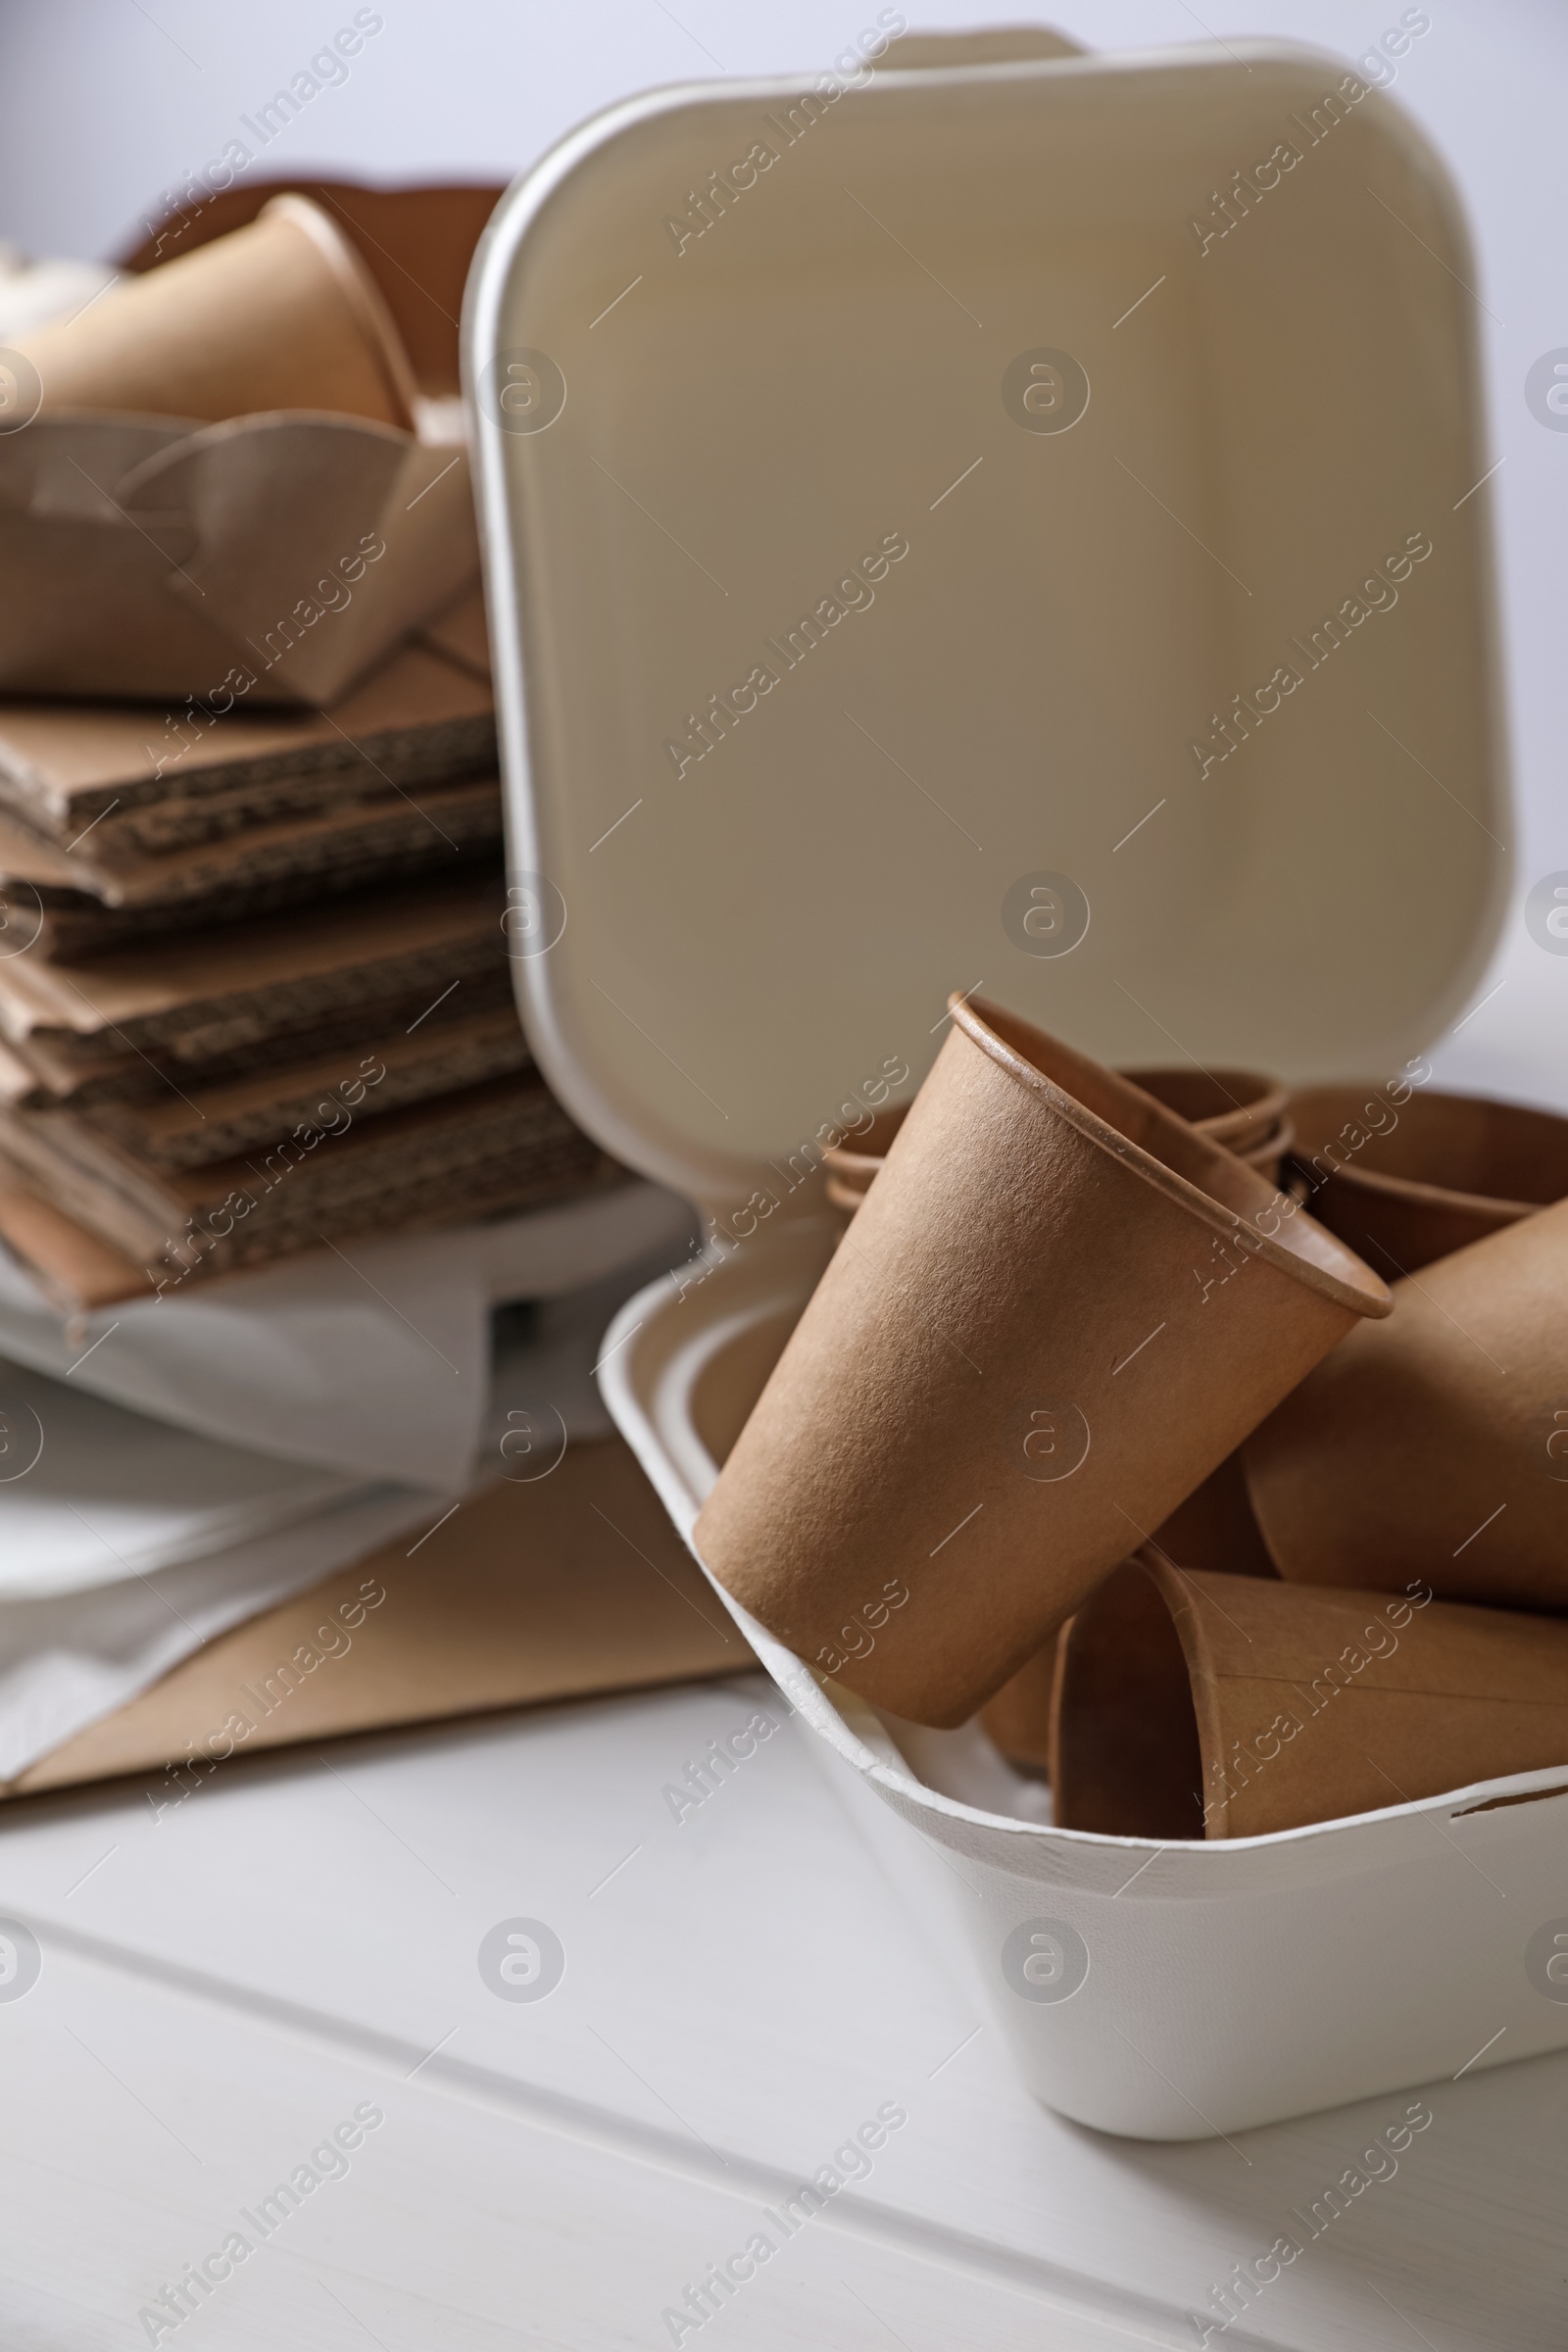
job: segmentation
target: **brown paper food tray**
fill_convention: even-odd
[[[0,438],[0,677],[11,692],[174,701],[245,695],[251,705],[335,703],[418,624],[473,582],[479,566],[471,491],[455,405],[422,404],[390,314],[333,217],[298,195],[280,196],[247,226],[152,273],[122,278],[73,319],[46,321],[17,336],[17,361],[42,404],[27,432]]]
[[[128,826],[132,811],[177,802],[163,814],[168,838],[175,838],[181,820],[195,826],[270,808],[269,792],[288,781],[309,778],[373,791],[495,764],[494,712],[489,689],[470,669],[418,641],[405,647],[340,703],[320,712],[247,714],[241,705],[220,715],[148,707],[17,701],[0,706],[0,802],[33,829],[65,844],[114,808],[115,823]],[[166,832],[148,832],[143,847],[167,846]]]
[[[163,705],[299,709],[340,703],[435,611],[473,580],[478,559],[466,452],[346,414],[275,413],[203,424],[149,414],[115,416],[85,408],[44,413],[24,432],[0,437],[0,685],[10,694]],[[33,357],[19,343],[19,367]]]
[[[482,590],[476,587],[456,599],[451,606],[425,623],[421,633],[423,642],[488,685],[493,681],[487,615]]]
[[[495,1485],[424,1536],[413,1533],[211,1642],[120,1710],[89,1726],[0,1789],[10,1799],[133,1773],[156,1775],[148,1793],[155,1809],[198,1789],[235,1758],[311,1740],[737,1673],[756,1661],[675,1534],[627,1446],[614,1439],[570,1446],[557,1470],[535,1483]],[[385,1592],[351,1633],[336,1614],[368,1600],[366,1586]],[[297,1654],[309,1642],[320,1662],[305,1669]],[[317,1627],[338,1626],[326,1644],[312,1642]],[[237,1716],[254,1727],[241,1737],[230,1720]]]

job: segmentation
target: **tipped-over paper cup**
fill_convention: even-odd
[[[1286,1112],[1289,1092],[1276,1081],[1253,1072],[1208,1072],[1197,1067],[1127,1072],[1127,1079],[1216,1143],[1236,1152],[1275,1182],[1281,1158],[1294,1143],[1294,1130]],[[827,1197],[834,1205],[854,1213],[875,1177],[909,1106],[902,1103],[875,1114],[851,1142],[824,1152]]]
[[[1348,1085],[1301,1090],[1292,1098],[1293,1184],[1314,1215],[1389,1276],[1411,1273],[1568,1196],[1568,1120],[1548,1112],[1480,1098],[1414,1092],[1403,1079],[1391,1088]]]
[[[208,422],[282,409],[337,412],[412,429],[416,385],[394,325],[374,282],[328,214],[302,196],[275,197],[250,224],[113,289],[70,318],[19,338],[15,346],[38,372],[44,415],[68,409],[146,413]]]
[[[1568,1200],[1506,1227],[1394,1287],[1398,1310],[1385,1328],[1358,1330],[1251,1437],[1243,1453],[1254,1511],[1271,1554],[1286,1579],[1391,1590],[1423,1576],[1441,1595],[1526,1608],[1568,1609]]]
[[[954,1001],[952,1032],[725,1465],[695,1531],[700,1553],[720,1582],[778,1638],[877,1704],[928,1725],[962,1722],[1042,1643],[1099,1579],[1189,1494],[1360,1317],[1389,1311],[1385,1285],[1294,1203],[1136,1088],[1005,1012]],[[909,1599],[872,1628],[863,1613],[893,1582]]]
[[[1484,1780],[1568,1763],[1568,1624],[1434,1600],[1422,1583],[1396,1597],[1378,1592],[1311,1592],[1276,1583],[1178,1570],[1145,1552],[1123,1564],[1092,1596],[1059,1639],[1051,1767],[1057,1826],[1107,1835],[1176,1839],[1258,1836],[1443,1794]]]

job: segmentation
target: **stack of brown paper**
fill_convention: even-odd
[[[427,988],[432,997],[455,982],[487,980],[505,969],[505,944],[497,922],[493,877],[483,872],[304,906],[220,929],[181,931],[136,941],[84,963],[65,963],[28,951],[0,959],[0,1036],[47,1073],[56,1066],[98,1067],[107,1059],[125,1065],[149,1053],[191,1066],[352,1011],[376,1019],[383,1004],[411,1002]]]
[[[34,380],[39,414],[0,449],[0,685],[31,695],[0,707],[0,1232],[66,1307],[94,1305],[241,1269],[323,1243],[516,1211],[614,1175],[542,1086],[512,1009],[493,704],[464,452],[440,435],[373,278],[322,208],[284,194],[228,233],[150,270],[14,354],[20,381]]]
[[[11,703],[0,707],[0,886],[7,920],[0,945],[75,958],[136,934],[208,924],[398,875],[434,872],[500,850],[501,818],[492,696],[473,655],[473,603],[445,615],[446,641],[412,644],[329,712],[303,714],[252,712],[242,702],[165,712],[78,704]]]
[[[378,289],[330,215],[305,198],[280,195],[249,225],[116,287],[73,318],[21,338],[9,360],[34,415],[0,440],[0,688],[12,692],[321,704],[337,700],[401,639],[475,580],[478,559],[466,452],[446,439],[419,436],[415,376]]]
[[[1309,1591],[1277,1582],[1182,1571],[1147,1551],[1118,1568],[1071,1622],[1058,1642],[1052,1771],[1057,1824],[1072,1829],[1157,1839],[1251,1837],[1431,1797],[1490,1779],[1568,1762],[1568,1623],[1442,1602],[1419,1578],[1399,1592]]]
[[[0,1147],[13,1188],[35,1194],[120,1257],[118,1276],[89,1252],[74,1284],[55,1247],[39,1254],[37,1219],[0,1215],[0,1227],[54,1288],[86,1304],[209,1277],[330,1242],[521,1209],[606,1177],[609,1163],[565,1116],[535,1073],[511,1002],[499,880],[482,868],[464,877],[359,893],[217,929],[161,933],[72,965],[33,951],[0,959]]]
[[[514,1012],[485,612],[475,588],[466,458],[440,428],[454,411],[456,291],[424,321],[417,389],[373,284],[321,217],[290,200],[127,288],[27,344],[41,414],[0,448],[0,1238],[67,1313],[204,1282],[331,1243],[510,1213],[620,1179],[541,1083]],[[616,1441],[571,1447],[550,1476],[469,1496],[435,1525],[208,1644],[137,1700],[69,1740],[0,1795],[21,1795],[117,1772],[148,1772],[155,1810],[183,1801],[229,1758],[300,1739],[735,1670],[752,1663],[624,1446]],[[407,238],[373,246],[408,318]],[[471,244],[483,209],[460,190],[460,212]],[[425,215],[414,190],[397,218],[417,233]],[[461,238],[443,229],[459,288]]]

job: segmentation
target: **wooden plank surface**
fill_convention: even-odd
[[[1260,2255],[1408,2102],[1403,2094],[1223,2141],[1157,2147],[1097,2136],[1034,2106],[862,1848],[808,1742],[762,1677],[755,1676],[233,1761],[176,1809],[153,1813],[156,1780],[21,1800],[0,1822],[0,1911],[36,1934],[43,1968],[25,1996],[0,2005],[7,2108],[0,2339],[41,2352],[148,2341],[136,2316],[367,2099],[386,2114],[341,2179],[327,2179],[176,2331],[181,2342],[345,2352],[368,2333],[385,2348],[667,2345],[686,2286],[770,2230],[775,2253],[683,2343],[919,2352],[1196,2344],[1192,2319],[1236,2265]],[[1544,2059],[1426,2089],[1432,2123],[1216,2343],[1372,2352],[1424,2339],[1440,2352],[1560,2352],[1563,2314],[1559,2180],[1568,2129],[1568,2059]],[[542,1922],[561,1942],[564,1973],[541,1999],[499,1997],[493,1936],[514,1921]],[[788,2236],[765,2217],[838,2156],[890,2105],[905,2114],[861,2174]],[[696,1802],[691,1771],[716,1740],[751,1751]]]

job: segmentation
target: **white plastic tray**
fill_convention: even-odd
[[[603,1357],[606,1399],[685,1532],[823,1259],[817,1147],[850,1106],[911,1091],[938,1047],[949,989],[983,989],[1106,1060],[1257,1064],[1293,1078],[1389,1069],[1442,1033],[1487,960],[1508,887],[1487,516],[1466,241],[1443,166],[1399,110],[1319,52],[1269,43],[885,73],[860,89],[783,81],[676,89],[619,106],[566,140],[499,208],[474,275],[466,331],[507,778],[522,1015],[551,1084],[609,1150],[701,1204],[716,1238],[698,1284],[655,1286],[613,1327]],[[1267,1839],[1165,1850],[1055,1832],[978,1738],[893,1737],[748,1627],[933,1930],[960,1947],[1041,2096],[1087,2122],[1160,2138],[1221,2131],[1460,2069],[1568,2042],[1568,2013],[1526,1976],[1531,1878],[1561,1851],[1560,1802],[1472,1812],[1486,1790]],[[1042,876],[1088,921],[1047,955],[1019,917]],[[1039,432],[1023,396],[1042,354],[1067,428]]]
[[[1042,1791],[1014,1776],[976,1731],[943,1734],[888,1724],[842,1689],[829,1687],[744,1615],[745,1632],[801,1717],[822,1737],[824,1759],[877,1853],[1014,2050],[1026,2083],[1056,2110],[1110,2132],[1174,2140],[1223,2132],[1568,2044],[1568,2003],[1545,1994],[1525,1951],[1561,1880],[1568,1771],[1529,1773],[1351,1820],[1252,1838],[1175,1846],[1056,1830],[1034,1819]],[[832,1232],[800,1220],[731,1255],[680,1297],[666,1278],[628,1302],[606,1338],[602,1381],[611,1409],[687,1539],[718,1465],[820,1270]],[[1032,1987],[1018,1948],[1040,1935]]]

